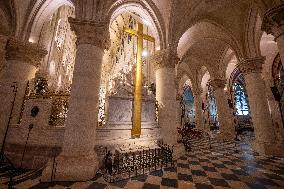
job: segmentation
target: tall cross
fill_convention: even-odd
[[[132,124],[131,137],[134,138],[139,138],[141,134],[141,123],[142,103],[142,57],[143,43],[143,39],[155,43],[155,38],[152,37],[146,34],[143,34],[143,24],[142,24],[138,22],[138,28],[137,30],[133,30],[128,28],[123,28],[124,32],[129,33],[127,34],[133,35],[137,37],[137,44],[136,65],[136,73],[134,81],[134,100]]]

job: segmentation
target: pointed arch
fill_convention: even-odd
[[[159,43],[160,49],[162,49],[166,48],[166,35],[165,37],[166,31],[164,21],[159,10],[154,3],[150,0],[117,0],[112,4],[108,10],[107,15],[108,19],[111,23],[112,18],[113,19],[118,15],[125,11],[129,11],[133,10],[134,12],[138,14],[144,19],[151,22],[151,24],[155,27],[157,35],[158,37],[159,35]],[[145,15],[144,18],[140,15]]]
[[[35,3],[31,5],[30,12],[31,13],[27,16],[27,20],[25,24],[24,29],[22,32],[22,38],[26,40],[31,40],[29,41],[37,42],[40,36],[41,30],[43,25],[46,20],[50,18],[53,13],[60,7],[63,5],[67,5],[73,7],[74,7],[73,1],[71,0],[55,0],[57,1],[51,0],[48,0],[44,1],[35,1]]]

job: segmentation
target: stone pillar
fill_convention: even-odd
[[[197,129],[204,129],[203,123],[203,119],[202,104],[202,99],[201,94],[202,96],[202,90],[196,90],[198,91],[193,91],[194,97],[195,114],[195,118],[196,126]]]
[[[2,72],[0,79],[1,83],[11,84],[16,81],[18,89],[12,116],[11,124],[18,124],[19,122],[23,99],[25,94],[25,90],[27,83],[30,79],[34,78],[37,68],[40,64],[41,61],[47,53],[47,51],[43,49],[36,44],[28,42],[22,42],[15,39],[9,39],[6,49],[6,61],[7,59],[6,65]]]
[[[0,135],[1,145],[8,122],[10,113],[14,94],[13,94],[11,86],[16,84],[17,88],[16,98],[15,98],[13,111],[11,120],[10,125],[14,125],[19,123],[19,122],[23,100],[25,94],[25,90],[28,80],[32,79],[35,75],[36,70],[41,61],[47,53],[47,52],[40,47],[34,44],[27,42],[22,42],[12,38],[8,40],[6,47],[6,62],[4,67],[1,72],[0,79],[0,96],[1,102],[5,104],[5,105],[0,106],[0,129],[1,127]]]
[[[159,113],[158,122],[161,129],[163,142],[172,145],[176,146],[175,150],[176,154],[180,155],[179,151],[183,151],[177,143],[177,128],[178,126],[176,121],[177,119],[177,113],[176,109],[178,108],[179,104],[177,104],[176,96],[175,73],[175,64],[178,63],[178,58],[176,54],[169,50],[165,49],[157,52],[150,60],[154,63],[156,79],[156,98],[158,102],[159,106]]]
[[[1,76],[1,72],[5,64],[5,58],[6,50],[6,46],[8,38],[7,36],[3,35],[0,34],[0,78]]]
[[[64,138],[63,147],[62,151],[55,161],[56,163],[56,172],[53,176],[53,180],[58,181],[85,181],[94,177],[98,168],[98,163],[97,156],[94,149],[96,138],[96,132],[98,113],[98,105],[100,81],[101,73],[102,59],[105,49],[109,43],[108,23],[85,21],[70,18],[71,29],[74,30],[77,36],[77,48],[75,64],[71,89],[71,95],[69,103],[69,108],[67,116]],[[51,159],[43,173],[42,180],[49,181],[52,176],[53,161]]]
[[[275,129],[272,124],[272,120],[269,111],[268,102],[266,97],[264,80],[262,78],[261,73],[265,58],[263,57],[258,57],[256,58],[246,59],[241,62],[238,67],[244,76],[245,80],[251,113],[252,120],[256,139],[253,145],[254,149],[255,150],[260,153],[263,153],[267,155],[278,155],[283,156],[284,147],[279,145],[275,139]]]
[[[267,11],[264,16],[262,26],[262,30],[270,34],[274,35],[276,41],[278,46],[279,52],[282,61],[283,67],[284,65],[284,4],[281,5],[276,7],[275,7]]]
[[[176,98],[177,110],[177,114],[176,119],[177,117],[176,121],[177,123],[177,127],[182,128],[182,123],[183,125],[181,118],[182,114],[181,103],[181,98],[182,98],[178,93]]]
[[[225,141],[233,140],[235,136],[235,129],[233,123],[233,117],[230,110],[229,106],[224,89],[226,82],[226,80],[217,79],[213,79],[215,80],[210,81],[210,85],[213,87],[214,93],[216,100],[217,109],[219,126],[220,126],[220,135],[218,138]]]
[[[265,88],[268,104],[269,109],[273,124],[277,128],[283,129],[284,131],[283,125],[282,127],[282,122],[280,108],[278,101],[276,101],[270,87],[274,85],[274,83],[273,78],[268,78],[271,76],[264,76],[262,75],[266,86],[266,90]]]

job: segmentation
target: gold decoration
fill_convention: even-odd
[[[149,35],[143,34],[143,24],[139,23],[138,24],[138,28],[137,30],[133,30],[128,28],[124,28],[124,32],[129,33],[127,34],[133,35],[137,37],[137,44],[136,65],[136,73],[134,81],[135,88],[134,91],[134,99],[133,104],[134,102],[133,115],[133,124],[131,132],[132,138],[139,138],[141,134],[141,122],[142,102],[142,57],[143,43],[143,39],[147,40],[151,42],[155,42],[155,39]]]
[[[66,122],[68,107],[69,95],[63,96],[64,95],[60,96],[53,96],[52,99],[52,104],[51,113],[49,121],[49,125],[54,126],[64,126],[65,120]]]

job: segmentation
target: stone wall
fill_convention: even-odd
[[[48,123],[51,109],[51,99],[46,99],[41,98],[37,99],[30,99],[25,102],[24,110],[22,119],[20,124],[16,125],[10,125],[5,145],[5,153],[11,160],[16,166],[20,166],[22,161],[22,167],[27,168],[38,168],[42,166],[47,162],[48,158],[56,155],[60,152],[63,141],[64,131],[64,127],[50,127]],[[31,110],[36,106],[37,106],[39,110],[37,115],[34,118],[31,114]],[[29,128],[32,123],[33,127]],[[23,161],[20,160],[23,158]]]

